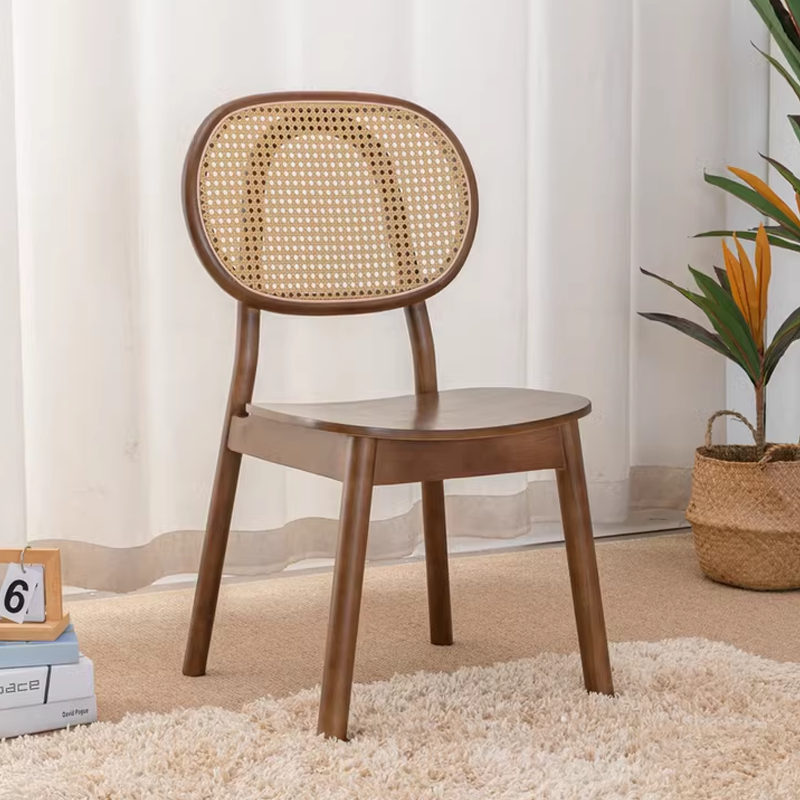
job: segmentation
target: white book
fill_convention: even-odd
[[[94,669],[92,661],[86,656],[81,655],[77,663],[61,665],[0,669],[0,712],[5,710],[48,703],[54,703],[79,698],[89,697],[94,694]]]
[[[96,697],[91,697],[10,709],[0,711],[0,740],[28,734],[50,731],[75,725],[91,723],[97,721],[97,712]]]

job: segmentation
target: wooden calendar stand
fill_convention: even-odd
[[[42,565],[44,569],[44,589],[45,621],[16,623],[0,619],[0,641],[51,641],[57,639],[64,631],[69,623],[69,613],[63,613],[60,550],[53,548],[29,548],[24,550],[24,564]],[[19,563],[23,551],[19,549],[0,549],[0,564]]]

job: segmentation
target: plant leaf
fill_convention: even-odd
[[[792,70],[796,76],[800,77],[800,56],[798,52],[799,47],[793,43],[791,35],[793,28],[790,20],[785,28],[784,22],[778,15],[770,0],[750,0],[753,6],[759,14],[786,58]]]
[[[765,225],[765,229],[769,235],[774,235],[786,239],[790,239],[794,241],[800,242],[800,236],[794,232],[781,225]],[[752,230],[755,232],[756,228]]]
[[[723,239],[722,247],[725,264],[731,287],[731,295],[746,321],[751,330],[752,330],[746,284],[743,266],[736,258],[728,247],[726,242]]]
[[[800,307],[791,314],[775,334],[771,343],[765,352],[764,365],[765,380],[768,381],[783,356],[790,345],[800,338]]]
[[[789,120],[792,128],[799,142],[800,140],[800,115],[788,115],[787,117]]]
[[[714,266],[714,269],[720,284],[729,294],[733,294],[732,293],[730,282],[726,271],[718,266]]]
[[[725,320],[721,319],[718,308],[706,296],[697,294],[681,287],[667,279],[641,268],[640,270],[643,274],[654,278],[677,291],[702,310],[711,323],[730,352],[733,359],[745,372],[754,384],[758,381],[760,370],[751,366],[745,355],[745,349],[738,344],[735,337],[726,326]],[[726,294],[727,299],[738,315],[746,331],[746,326],[732,298]],[[721,293],[725,293],[721,287],[717,287]],[[712,279],[708,278],[709,282],[714,283]]]
[[[747,372],[753,382],[757,384],[761,374],[761,362],[752,333],[743,315],[733,298],[724,291],[712,278],[689,267],[690,272],[708,301],[709,318],[717,332],[732,352],[739,352],[748,366]]]
[[[646,319],[663,323],[689,336],[702,343],[738,364],[736,359],[718,335],[707,330],[700,325],[690,320],[667,314],[648,312],[639,312],[639,315]]]
[[[756,235],[755,231],[747,230],[741,230],[737,231],[729,230],[718,230],[695,234],[693,238],[726,237],[735,234],[742,239],[750,241],[754,241]],[[771,245],[796,252],[800,252],[800,244],[789,242],[777,235],[770,232],[776,229],[772,226],[765,226],[768,234],[768,240]]]
[[[742,169],[733,167],[728,167],[730,171],[753,188],[758,194],[777,208],[788,218],[792,221],[795,229],[800,229],[800,220],[790,206],[784,202],[776,192],[763,180],[757,176]]]
[[[777,207],[765,199],[757,192],[737,182],[727,178],[706,173],[704,177],[706,182],[719,187],[755,208],[763,214],[783,224],[796,235],[800,236],[800,226],[795,224],[794,220],[786,215]]]
[[[671,281],[643,268],[640,268],[641,273],[649,277],[652,277],[663,283],[673,289],[677,291],[692,302],[697,305],[698,301],[702,301],[703,297],[689,290],[683,288]]]
[[[795,192],[800,192],[800,178],[794,175],[790,170],[777,160],[763,154],[759,155],[772,165],[785,180],[794,188]]]
[[[759,350],[763,350],[763,340],[759,338],[759,321],[760,315],[759,296],[757,292],[756,277],[751,263],[738,237],[734,236],[734,240],[736,245],[744,283],[745,297],[747,304],[747,313],[743,315],[748,322],[755,341]],[[758,249],[758,236],[755,243]]]
[[[787,0],[788,9],[794,28],[798,35],[798,39],[800,39],[800,27],[798,27],[798,18],[800,18],[800,0]]]
[[[757,294],[756,302],[758,313],[758,327],[756,339],[759,347],[763,348],[766,318],[768,305],[768,290],[771,277],[771,254],[765,227],[761,225],[756,235],[756,246],[755,251]]]
[[[776,59],[755,45],[753,45],[756,49],[788,83],[796,95],[800,100],[800,84],[783,65]]]
[[[800,307],[793,312],[789,316],[780,327],[773,338],[773,343],[790,331],[800,323]]]
[[[784,5],[782,0],[770,0],[773,10],[781,25],[785,33],[795,48],[800,50],[800,37],[798,33],[792,13]]]

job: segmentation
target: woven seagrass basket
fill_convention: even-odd
[[[712,416],[708,423],[705,445],[696,451],[692,485],[692,495],[686,516],[693,528],[695,548],[703,573],[715,581],[748,589],[775,590],[800,588],[800,445],[768,445],[762,460],[756,460],[756,446],[712,444],[712,424],[721,415],[731,415],[746,424],[755,435],[752,425],[742,416],[734,412],[722,411]]]

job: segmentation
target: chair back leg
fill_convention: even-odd
[[[588,691],[614,695],[602,601],[579,430],[577,421],[573,421],[561,427],[565,467],[556,471],[573,599],[585,684]]]
[[[228,449],[223,439],[218,459],[209,511],[200,567],[182,673],[189,676],[199,676],[205,674],[223,568],[242,456]]]
[[[443,481],[422,483],[422,501],[430,633],[431,642],[435,645],[451,645],[453,641],[453,633],[446,531],[445,498]]]
[[[259,346],[260,312],[239,302],[237,312],[236,352],[214,481],[188,639],[183,668],[184,675],[197,676],[205,674],[208,655],[240,469],[242,456],[228,448],[232,417],[244,415],[246,404],[251,401],[256,374]]]
[[[375,439],[355,438],[351,442],[343,489],[336,560],[334,570],[332,593],[317,731],[330,738],[346,740],[365,565],[377,445]]]

